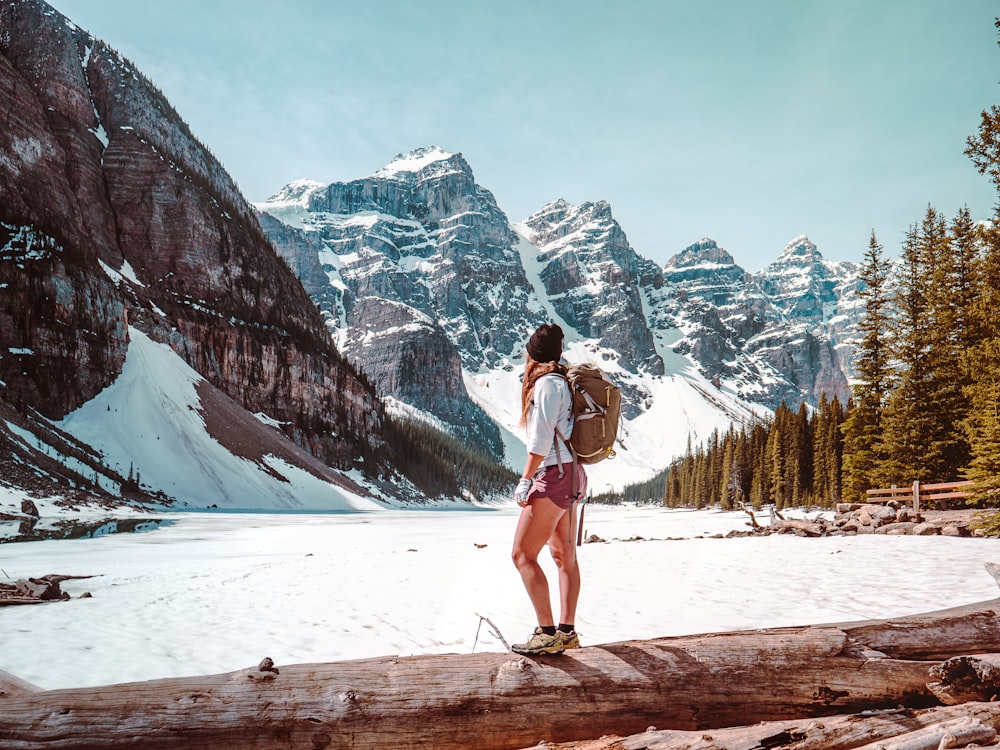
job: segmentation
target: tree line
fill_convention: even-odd
[[[966,207],[950,222],[930,206],[921,222],[910,227],[903,242],[902,256],[893,275],[888,274],[882,248],[873,232],[862,268],[864,314],[860,322],[856,366],[858,378],[852,390],[852,407],[845,424],[844,489],[849,495],[860,495],[868,487],[907,483],[913,480],[940,481],[974,477],[974,457],[978,466],[986,456],[979,435],[997,404],[984,401],[980,396],[995,374],[980,367],[981,356],[1000,312],[982,304],[996,293],[990,289],[991,266],[1000,262],[1000,239],[993,228],[974,223]]]
[[[685,455],[674,459],[667,468],[646,482],[626,487],[622,491],[595,496],[595,502],[660,502],[668,506],[718,507],[732,509],[750,505],[756,508],[771,504],[779,508],[830,505],[841,498],[842,429],[847,412],[838,398],[828,399],[823,394],[817,407],[811,410],[802,403],[795,411],[782,401],[771,419],[713,431],[705,443],[695,446],[689,444]]]
[[[431,425],[414,420],[387,418],[385,422],[386,441],[392,457],[391,465],[428,498],[460,498],[480,500],[511,495],[518,476],[514,471],[499,463],[484,450],[469,444]]]

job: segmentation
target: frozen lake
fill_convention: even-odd
[[[0,668],[49,689],[231,671],[256,665],[266,655],[281,664],[330,661],[388,655],[503,650],[478,615],[492,619],[508,642],[524,640],[535,625],[530,605],[509,555],[518,508],[476,511],[388,511],[336,514],[169,514],[174,523],[149,532],[78,539],[0,545],[0,581],[54,574],[95,576],[62,584],[74,599],[52,604],[0,608]],[[584,645],[661,636],[899,616],[995,598],[1000,592],[983,563],[1000,561],[1000,540],[937,537],[871,536],[808,539],[785,535],[756,538],[715,539],[704,536],[747,528],[744,513],[587,506],[584,529],[609,541],[580,547],[583,584],[577,627]],[[543,566],[552,574],[555,566],[543,551]],[[94,598],[76,599],[87,590]],[[624,541],[638,535],[647,541]]]

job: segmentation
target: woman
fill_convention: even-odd
[[[567,441],[572,429],[572,398],[565,375],[566,369],[561,363],[563,332],[557,324],[547,324],[539,327],[527,343],[527,355],[522,390],[521,426],[527,428],[528,457],[515,494],[516,503],[522,508],[514,540],[512,558],[521,576],[535,611],[538,626],[527,642],[513,645],[512,650],[526,654],[555,654],[580,645],[574,624],[580,588],[580,576],[575,547],[575,500],[586,492],[587,478],[581,466],[576,466],[576,487],[573,481],[574,464]],[[557,627],[553,617],[547,580],[537,558],[546,543],[558,569],[560,619]]]

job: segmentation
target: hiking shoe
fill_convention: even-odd
[[[564,650],[563,639],[558,633],[550,636],[544,633],[540,627],[536,627],[535,631],[526,643],[514,644],[511,647],[512,651],[522,654],[531,655],[558,654]]]
[[[578,635],[575,631],[565,632],[557,630],[556,636],[560,638],[563,650],[567,649],[580,648],[580,643]]]

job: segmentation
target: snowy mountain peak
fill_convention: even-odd
[[[666,264],[666,268],[672,268],[676,269],[710,265],[719,266],[732,266],[736,265],[733,257],[729,252],[722,248],[713,240],[707,237],[689,246],[679,253],[671,257]]]
[[[558,223],[564,220],[570,213],[575,211],[577,207],[572,204],[563,198],[559,198],[554,201],[548,203],[531,215],[520,222],[522,225],[550,225]]]
[[[300,179],[287,184],[273,195],[267,199],[266,203],[270,204],[299,205],[306,206],[312,193],[326,186],[322,183],[307,179]]]
[[[436,146],[420,147],[410,152],[397,154],[390,163],[375,173],[373,177],[390,178],[396,178],[403,174],[414,174],[418,173],[427,167],[437,162],[450,160],[457,155],[446,151]]]
[[[534,233],[537,240],[549,230],[560,225],[566,226],[573,225],[573,231],[577,231],[586,225],[595,227],[612,223],[617,224],[613,217],[610,204],[605,199],[594,202],[586,201],[578,206],[562,198],[547,204],[520,223]]]
[[[822,259],[822,255],[818,250],[816,245],[808,239],[807,235],[799,235],[788,243],[782,253],[782,258],[797,257],[802,257],[812,259]]]

